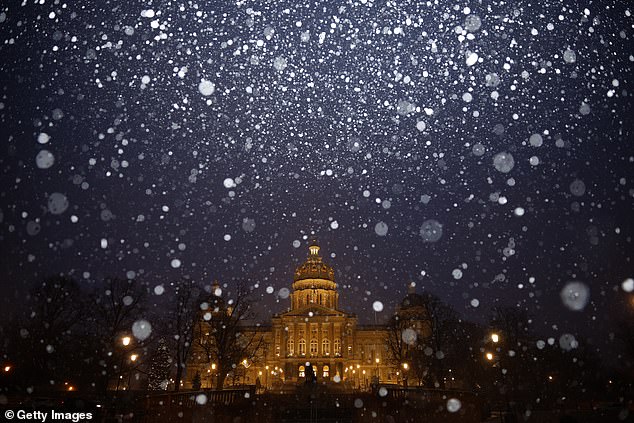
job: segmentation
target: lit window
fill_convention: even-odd
[[[294,353],[294,343],[293,339],[289,339],[287,343],[287,354],[292,356]]]
[[[329,376],[329,366],[327,365],[326,364],[323,368],[323,376],[324,378],[328,378]]]
[[[299,368],[299,377],[305,377],[305,367],[304,365],[300,365]]]
[[[334,342],[334,353],[336,356],[340,356],[341,354],[341,342],[339,339],[335,339]]]
[[[330,343],[329,339],[323,339],[322,344],[322,348],[324,356],[325,355],[330,355]]]
[[[298,351],[299,355],[303,355],[302,356],[306,354],[306,342],[304,339],[300,339],[298,343]]]
[[[317,355],[318,353],[318,343],[316,339],[312,339],[310,345],[310,351],[311,355]]]

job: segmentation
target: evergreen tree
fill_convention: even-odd
[[[167,390],[169,383],[170,370],[172,365],[172,359],[168,347],[164,338],[160,338],[157,351],[151,361],[150,369],[148,377],[148,390]]]

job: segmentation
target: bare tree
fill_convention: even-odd
[[[195,286],[192,281],[186,280],[176,285],[175,290],[176,303],[172,311],[170,321],[168,327],[173,334],[172,340],[174,357],[176,369],[175,380],[175,390],[179,392],[181,383],[192,344],[199,309],[198,305],[199,291]]]
[[[518,399],[522,392],[530,389],[531,381],[536,374],[533,364],[534,351],[530,348],[533,344],[529,337],[529,316],[525,310],[515,307],[495,307],[490,322],[491,329],[499,334],[499,342],[495,344],[495,360],[499,368],[505,369],[505,374],[498,376],[497,384],[501,393],[505,393],[509,398]]]
[[[424,303],[428,316],[427,322],[429,331],[429,336],[421,341],[423,353],[429,358],[430,365],[428,371],[428,373],[436,386],[444,387],[445,383],[445,367],[446,358],[454,352],[456,346],[456,342],[461,342],[456,339],[458,317],[455,310],[435,296],[431,294],[426,293],[422,295]]]
[[[529,336],[529,316],[525,310],[514,307],[495,307],[493,310],[493,315],[490,321],[490,326],[501,333],[506,344],[511,348],[517,348],[525,344]]]
[[[227,374],[242,365],[245,359],[249,363],[255,360],[264,346],[263,337],[261,333],[253,328],[246,326],[246,322],[251,320],[255,317],[252,306],[254,302],[250,291],[247,287],[245,282],[238,282],[230,295],[223,294],[218,284],[213,284],[211,296],[208,301],[202,303],[196,326],[195,343],[199,360],[210,366],[213,362],[216,366],[215,373],[217,389],[222,389]]]
[[[12,335],[12,344],[9,349],[11,357],[18,365],[16,369],[27,383],[41,384],[59,383],[70,377],[74,379],[78,376],[79,368],[69,358],[77,355],[82,337],[77,336],[82,327],[81,323],[87,309],[82,302],[80,288],[75,280],[64,277],[52,277],[33,287],[27,303],[24,309],[25,314],[16,320]]]
[[[420,385],[426,377],[430,379],[439,386],[444,386],[445,370],[445,361],[456,349],[455,340],[458,318],[454,310],[438,298],[428,293],[417,294],[411,290],[403,301],[399,310],[391,320],[387,343],[391,353],[393,364],[401,367],[406,363],[405,375],[414,376]]]
[[[103,284],[92,293],[91,315],[88,322],[91,327],[92,337],[96,342],[95,349],[98,365],[102,368],[100,373],[103,377],[99,380],[98,387],[99,391],[105,391],[112,374],[116,373],[120,375],[124,352],[121,347],[121,338],[130,334],[132,325],[142,312],[146,291],[139,281],[111,277],[104,279]]]
[[[393,366],[403,372],[404,382],[412,375],[419,385],[423,379],[427,369],[427,363],[422,358],[419,339],[428,336],[426,331],[427,323],[427,315],[426,311],[422,306],[418,306],[401,308],[398,312],[393,315],[389,323],[389,328],[386,342],[390,353],[391,363]]]

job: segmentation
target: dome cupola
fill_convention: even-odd
[[[334,272],[333,268],[324,263],[319,253],[321,248],[316,243],[312,243],[309,247],[309,254],[307,259],[303,264],[296,268],[294,279],[295,282],[308,279],[322,279],[332,281],[334,282]]]

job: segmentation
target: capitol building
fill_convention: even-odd
[[[349,388],[360,389],[368,388],[372,383],[404,384],[407,377],[407,364],[398,362],[395,358],[389,343],[390,325],[360,325],[355,314],[342,310],[339,305],[339,293],[334,269],[323,261],[319,246],[314,243],[309,246],[308,258],[295,270],[290,297],[290,308],[284,313],[273,315],[269,325],[243,328],[259,337],[262,346],[254,357],[240,364],[238,378],[228,375],[224,386],[234,383],[255,385],[273,389],[300,383],[305,380],[310,365],[319,383],[336,383]],[[195,373],[202,375],[202,388],[212,388],[213,378],[205,379],[203,375],[215,372],[215,366],[198,359],[203,355],[196,351],[197,342],[194,342],[185,385],[191,387],[192,377]],[[405,301],[397,308],[396,313],[406,313],[408,308],[416,305],[415,294],[411,288]],[[417,331],[420,337],[425,337],[426,325],[418,324]]]

